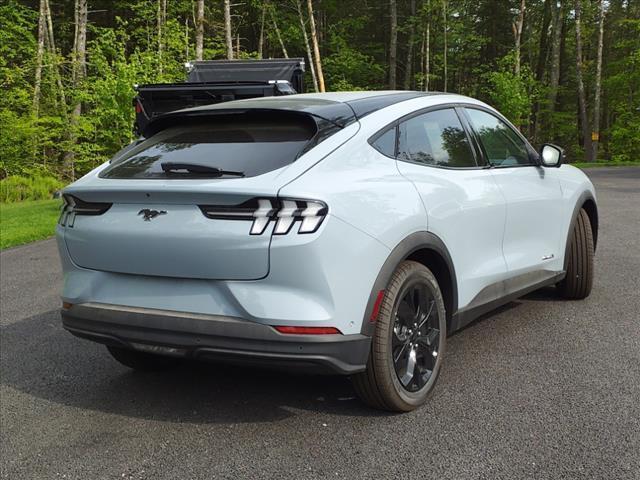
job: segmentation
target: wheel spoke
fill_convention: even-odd
[[[396,354],[394,354],[394,364],[398,365],[397,364],[403,353],[405,351],[408,344],[409,343],[404,343],[399,349],[398,353]]]
[[[400,379],[403,385],[408,388],[412,380],[413,380],[416,367],[416,354],[415,350],[411,350],[407,357],[407,361],[405,369],[403,374]]]
[[[429,307],[428,311],[426,315],[421,321],[421,322],[418,327],[419,330],[430,318],[432,312],[435,305],[435,300],[432,300]]]

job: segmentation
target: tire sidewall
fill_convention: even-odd
[[[387,314],[379,326],[384,328],[384,333],[386,337],[386,364],[381,366],[390,380],[397,400],[403,405],[403,409],[412,409],[422,404],[426,401],[436,382],[441,368],[446,344],[446,312],[442,295],[436,279],[432,273],[424,266],[416,262],[405,262],[412,265],[409,270],[400,269],[399,288],[392,288],[385,297]],[[433,372],[429,380],[422,389],[416,392],[409,392],[402,385],[396,373],[393,358],[391,345],[394,325],[394,316],[403,293],[407,287],[418,282],[427,285],[435,301],[435,305],[437,309],[441,334],[439,339],[438,354]]]

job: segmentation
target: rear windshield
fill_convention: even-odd
[[[205,166],[227,171],[240,172],[246,177],[256,176],[282,167],[294,162],[316,133],[316,127],[313,119],[305,115],[253,115],[239,114],[198,121],[190,120],[163,130],[137,145],[124,155],[119,155],[99,176],[103,178],[130,179],[202,178],[202,176],[188,171],[165,173],[162,168],[162,163],[174,163]],[[238,178],[233,176],[224,176],[220,178]]]

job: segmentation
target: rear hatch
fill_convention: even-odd
[[[292,163],[317,140],[318,126],[310,115],[288,112],[251,112],[240,115],[218,115],[213,118],[183,118],[130,149],[88,180],[78,182],[65,190],[64,197],[67,204],[60,219],[68,252],[74,263],[83,268],[131,274],[189,278],[239,280],[260,279],[269,272],[269,244],[275,222],[269,221],[278,207],[277,191],[283,184],[276,173]]]

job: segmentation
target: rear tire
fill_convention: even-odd
[[[164,371],[172,368],[178,365],[179,359],[167,356],[158,355],[150,353],[137,351],[135,350],[112,346],[106,346],[113,358],[123,365],[138,371],[151,372]]]
[[[583,299],[590,295],[593,283],[594,267],[593,263],[594,255],[594,249],[593,236],[590,220],[585,210],[581,209],[578,215],[571,235],[566,276],[562,281],[557,284],[560,295],[567,299]]]
[[[446,316],[443,298],[435,276],[422,264],[412,261],[406,261],[401,263],[394,273],[385,292],[378,315],[366,371],[355,375],[352,379],[356,392],[365,403],[375,408],[399,412],[408,412],[425,403],[435,384],[439,374],[445,349],[446,335]]]

